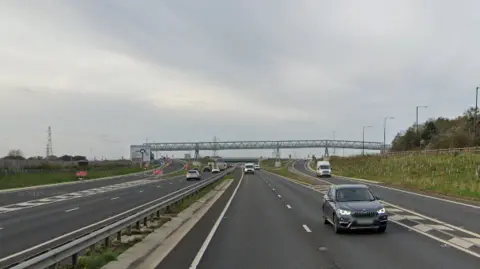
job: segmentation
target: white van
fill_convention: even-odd
[[[327,177],[331,177],[331,166],[329,161],[319,161],[318,160],[316,168],[317,166],[316,173],[317,177],[321,177],[325,176]]]

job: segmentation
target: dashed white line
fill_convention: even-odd
[[[77,207],[75,208],[69,209],[64,212],[68,212],[66,213],[71,212],[79,209],[79,207]]]
[[[141,193],[144,191],[142,190],[138,191]]]
[[[160,185],[158,185],[157,188],[162,188],[162,186]]]
[[[276,189],[272,188],[273,191],[276,191],[274,190]]]
[[[278,195],[279,198],[281,198],[281,195]]]
[[[289,209],[291,209],[291,206],[289,205],[287,205],[285,206]]]
[[[111,200],[115,200],[120,198],[118,197],[115,197],[111,198]]]
[[[0,226],[0,230],[3,230],[5,228],[1,227]]]
[[[311,231],[308,226],[304,224],[303,226],[302,224],[303,228],[307,231],[306,232],[310,233]]]

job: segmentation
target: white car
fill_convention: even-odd
[[[201,180],[202,178],[202,177],[199,171],[197,170],[189,170],[186,175],[186,180],[188,181],[193,179],[194,180]]]
[[[221,170],[217,167],[215,167],[210,171],[213,173],[219,173],[220,171]]]
[[[249,173],[254,174],[255,172],[254,164],[247,163],[246,165],[245,163],[244,169],[244,173],[247,174]]]
[[[260,170],[260,165],[256,164],[254,166],[255,171],[256,170]]]

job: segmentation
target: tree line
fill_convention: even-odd
[[[57,161],[85,161],[88,159],[84,156],[76,155],[70,155],[66,154],[61,156],[56,156],[54,155],[46,157],[41,156],[37,156],[25,157],[23,153],[20,149],[11,149],[13,150],[9,150],[8,154],[4,157],[1,159],[12,160],[36,160]]]
[[[456,148],[476,146],[480,144],[479,130],[480,126],[480,122],[477,117],[477,121],[476,136],[475,133],[475,107],[471,107],[462,114],[462,115],[452,119],[442,117],[429,119],[425,122],[417,126],[414,124],[407,129],[406,131],[397,133],[392,142],[392,151],[402,151],[428,149],[433,149]]]

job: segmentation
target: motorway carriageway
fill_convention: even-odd
[[[445,268],[478,269],[480,264],[479,258],[411,229],[391,222],[385,234],[362,232],[335,234],[331,225],[324,225],[321,212],[323,194],[318,191],[291,181],[271,173],[261,171],[253,175],[244,175],[241,179],[237,178],[229,188],[190,231],[155,268],[160,269],[178,268],[203,269],[260,269],[265,268],[300,269],[366,269]]]
[[[194,185],[204,181],[186,181],[185,176],[181,175],[170,179],[150,180],[142,180],[142,184],[116,189],[103,188],[103,192],[87,194],[83,196],[70,196],[66,199],[34,206],[18,208],[11,205],[15,210],[0,213],[0,269],[20,258],[58,244],[95,228],[106,223],[112,223],[118,214],[129,211],[133,212],[139,210],[135,208],[152,201],[166,198],[180,190]],[[211,173],[203,173],[204,179],[210,177]],[[52,240],[59,237],[58,241]]]
[[[2,211],[2,206],[8,205],[39,199],[71,193],[91,189],[103,187],[116,184],[126,183],[146,178],[149,176],[141,174],[139,175],[127,175],[117,178],[97,180],[86,180],[64,185],[38,186],[37,188],[33,188],[22,190],[23,189],[8,191],[10,190],[4,190],[0,191],[0,214]],[[179,170],[183,168],[183,163],[174,160],[171,165],[163,169],[165,174]]]

